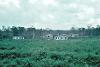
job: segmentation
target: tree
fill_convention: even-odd
[[[13,36],[18,36],[18,28],[14,26],[11,28],[11,30],[13,34]]]
[[[2,26],[1,37],[1,39],[11,39],[13,35],[12,36],[13,32],[12,34],[10,27],[8,27]]]
[[[23,27],[18,27],[18,34],[19,36],[23,36],[23,35],[25,32],[25,28]]]
[[[78,31],[79,35],[82,36],[86,36],[86,29],[84,28],[79,28]]]
[[[0,30],[0,39],[3,39],[2,30]]]
[[[29,39],[33,39],[35,36],[36,29],[32,27],[31,27],[27,28],[27,29],[24,34],[25,38]]]

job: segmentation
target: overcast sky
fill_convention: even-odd
[[[95,25],[100,24],[100,0],[0,0],[0,26],[4,25],[7,26],[23,26],[28,27],[33,25],[34,27],[39,28],[43,28],[60,29],[68,29],[73,26],[78,27],[87,27],[85,26],[90,25],[97,26]]]

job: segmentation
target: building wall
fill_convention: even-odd
[[[66,36],[56,36],[55,35],[54,40],[68,40],[68,37]]]
[[[13,39],[24,39],[24,37],[20,36],[14,36]]]

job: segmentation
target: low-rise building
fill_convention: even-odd
[[[43,36],[43,39],[52,40],[66,40],[76,38],[80,35],[76,34],[61,34],[57,33],[59,34],[47,34]]]
[[[61,34],[63,35],[58,35],[54,36],[54,40],[68,40],[69,36],[65,34]]]
[[[22,36],[13,36],[14,37],[11,39],[16,39],[14,40],[21,39],[26,39]]]

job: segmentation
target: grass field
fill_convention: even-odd
[[[63,41],[47,40],[4,40],[0,41],[0,67],[100,67],[100,39],[98,38],[86,38],[82,39],[74,39]]]

